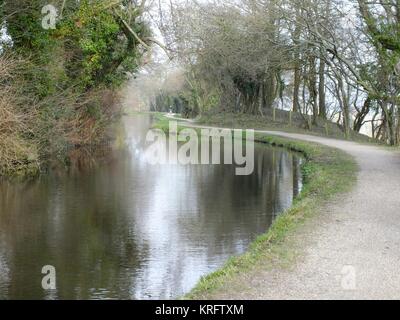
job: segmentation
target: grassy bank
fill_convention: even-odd
[[[304,186],[301,194],[294,202],[292,207],[278,218],[268,232],[255,240],[244,255],[230,259],[223,268],[203,278],[193,290],[183,298],[188,299],[206,299],[211,298],[220,291],[235,290],[237,279],[248,272],[256,270],[260,267],[264,268],[284,267],[292,264],[298,253],[292,244],[290,240],[305,222],[318,214],[327,201],[351,189],[356,180],[357,165],[352,157],[339,150],[312,143],[272,136],[257,134],[256,138],[258,142],[285,148],[302,153],[306,159],[302,167],[304,179]],[[156,115],[158,120],[156,127],[167,132],[169,120],[161,115]],[[244,123],[243,128],[249,128],[251,123]]]
[[[334,122],[318,119],[317,123],[313,124],[310,117],[306,116],[303,118],[298,114],[280,110],[276,110],[274,113],[270,112],[265,114],[264,117],[246,114],[220,113],[206,113],[202,115],[198,122],[200,124],[214,125],[217,126],[233,128],[244,128],[250,124],[252,129],[258,130],[279,131],[283,131],[291,133],[299,133],[333,138],[338,139],[346,139],[346,138],[341,128]],[[350,139],[362,143],[379,143],[379,142],[365,135],[352,131],[350,133]]]

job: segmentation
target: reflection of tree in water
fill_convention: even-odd
[[[177,296],[188,290],[198,281],[199,277],[214,270],[223,264],[229,256],[242,253],[256,236],[266,231],[277,214],[291,204],[297,171],[292,168],[297,165],[296,157],[282,150],[263,146],[257,148],[254,174],[248,177],[235,176],[235,166],[148,166],[141,158],[145,136],[150,123],[132,120],[127,123],[126,137],[130,148],[126,151],[118,151],[114,159],[104,164],[97,164],[88,171],[77,167],[68,174],[52,174],[35,181],[17,184],[0,183],[0,266],[7,265],[8,271],[0,271],[0,289],[7,281],[7,298],[41,298],[46,297],[40,286],[41,280],[41,268],[47,264],[54,265],[57,271],[58,291],[52,297],[67,298],[167,298]]]
[[[8,298],[8,287],[10,282],[9,273],[8,258],[7,260],[5,249],[5,244],[4,242],[2,233],[0,231],[0,300],[4,300]]]
[[[15,187],[2,185],[1,195],[8,194],[6,201],[1,200],[0,231],[7,235],[5,242],[10,269],[9,274],[9,297],[40,298],[45,296],[40,286],[42,266],[48,264],[55,265],[57,272],[57,297],[62,298],[90,298],[101,292],[104,298],[112,297],[129,298],[129,291],[134,285],[135,278],[131,276],[133,270],[139,269],[148,249],[144,245],[139,249],[135,243],[134,232],[130,226],[134,225],[133,217],[126,212],[116,194],[108,194],[116,182],[107,174],[81,176],[71,179],[44,178],[37,182]],[[24,195],[21,202],[21,188]],[[100,289],[106,289],[103,293]]]
[[[257,148],[255,166],[255,172],[250,176],[235,176],[235,167],[217,166],[207,167],[206,171],[200,168],[193,173],[195,184],[190,189],[198,191],[197,199],[198,215],[181,219],[187,229],[195,224],[198,229],[188,233],[191,238],[198,237],[197,241],[203,241],[203,236],[207,233],[207,240],[211,243],[219,243],[223,248],[216,246],[209,246],[211,256],[218,250],[230,253],[236,249],[245,250],[249,242],[256,236],[266,231],[278,214],[286,210],[291,204],[293,197],[293,167],[293,156],[285,151],[262,146]]]

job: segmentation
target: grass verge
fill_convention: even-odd
[[[278,218],[268,232],[254,241],[246,253],[240,256],[231,258],[221,269],[203,278],[193,290],[183,298],[188,299],[209,299],[220,290],[226,291],[233,287],[236,281],[240,276],[261,266],[265,268],[285,265],[293,261],[294,253],[289,240],[304,222],[318,214],[326,202],[340,194],[351,190],[355,183],[358,169],[355,161],[351,156],[340,150],[313,143],[272,136],[257,134],[256,138],[257,142],[278,146],[302,153],[306,160],[302,166],[303,179],[304,184],[302,192],[295,200],[292,207]],[[158,121],[155,127],[167,132],[169,120],[158,113],[155,117]],[[248,123],[243,128],[249,127]]]
[[[263,117],[245,114],[219,113],[203,114],[197,123],[203,124],[234,128],[244,128],[250,123],[252,129],[260,130],[277,131],[277,130],[292,133],[299,133],[318,136],[334,138],[335,139],[347,140],[341,128],[337,124],[330,121],[319,119],[317,124],[311,125],[311,129],[307,129],[305,126],[304,120],[294,119],[295,118],[300,116],[293,114],[293,120],[294,121],[289,122],[289,112],[280,110],[276,110],[278,114],[275,120],[273,116],[267,114]],[[381,143],[367,136],[351,131],[350,135],[350,139],[361,143],[368,143],[381,144]]]

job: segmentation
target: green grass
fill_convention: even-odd
[[[169,123],[173,120],[164,116],[166,115],[163,114],[157,113],[152,115],[156,118],[156,120],[154,125],[153,128],[155,129],[159,129],[166,133],[169,133]],[[180,127],[182,126],[177,126]]]
[[[290,241],[302,225],[319,213],[326,202],[343,193],[349,191],[355,183],[358,169],[355,160],[349,155],[342,151],[317,144],[273,136],[269,136],[258,134],[256,138],[257,142],[285,148],[302,153],[306,160],[302,165],[303,181],[304,185],[301,193],[295,200],[291,208],[280,216],[266,233],[253,242],[247,252],[241,256],[231,258],[223,268],[203,278],[192,291],[183,298],[188,299],[206,299],[211,298],[220,291],[236,290],[238,279],[246,273],[262,268],[284,267],[292,264],[297,254]],[[155,127],[167,132],[169,120],[162,115],[158,115],[158,122]],[[243,128],[249,128],[248,122]]]

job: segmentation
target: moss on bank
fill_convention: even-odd
[[[292,207],[280,216],[266,234],[260,236],[257,240],[253,242],[247,252],[241,256],[231,258],[223,268],[203,278],[193,290],[183,298],[188,299],[207,299],[223,288],[224,291],[242,275],[252,270],[256,270],[260,267],[269,268],[291,264],[296,254],[288,239],[297,231],[304,222],[319,213],[326,201],[331,199],[340,194],[350,190],[354,186],[358,169],[355,161],[351,156],[340,150],[323,146],[319,144],[260,134],[256,134],[257,142],[278,146],[302,153],[306,159],[302,166],[304,184],[302,192],[295,200]],[[156,127],[167,132],[169,120],[158,113]],[[250,128],[249,123],[244,123],[242,128]]]

